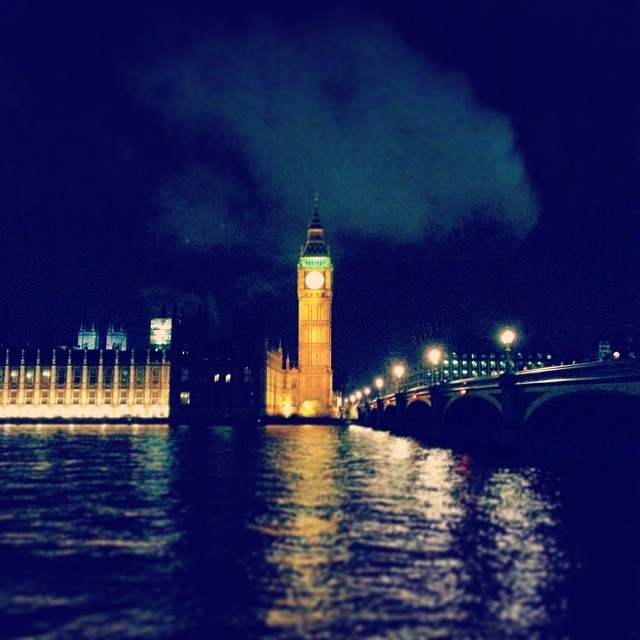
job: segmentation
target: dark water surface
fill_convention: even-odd
[[[246,431],[225,427],[75,426],[39,427],[0,426],[0,638],[510,638],[640,638],[640,522],[638,463],[594,460],[529,462],[430,448],[416,440],[358,427],[272,426]]]

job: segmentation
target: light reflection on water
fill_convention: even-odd
[[[0,637],[84,637],[403,638],[580,638],[593,631],[631,638],[637,621],[629,608],[638,595],[638,507],[618,497],[637,485],[637,477],[618,470],[554,467],[499,461],[425,446],[417,441],[359,427],[271,426],[248,432],[226,427],[106,426],[1,426],[0,430]],[[600,609],[590,606],[605,581],[616,599]],[[625,522],[623,534],[597,519],[606,505],[610,525]]]

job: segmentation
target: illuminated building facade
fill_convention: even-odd
[[[106,342],[105,346],[107,350],[116,350],[127,351],[127,335],[121,326],[119,330],[115,329],[114,325],[109,325],[106,336]]]
[[[507,371],[507,356],[504,352],[500,353],[479,354],[473,353],[460,353],[453,351],[443,350],[440,362],[436,365],[428,365],[424,364],[417,366],[414,370],[401,384],[406,387],[426,385],[453,380],[501,375]],[[525,354],[518,352],[512,352],[510,356],[510,366],[512,371],[529,370],[548,366],[553,363],[551,354]]]
[[[333,275],[333,267],[319,215],[317,197],[313,216],[307,232],[306,242],[301,251],[297,269],[298,316],[298,366],[292,365],[289,358],[283,359],[282,347],[267,353],[266,369],[265,414],[275,416],[328,417],[336,415],[334,404],[332,362],[332,327],[331,322]]]
[[[164,420],[169,418],[170,396],[170,366],[165,351],[137,350],[57,349],[50,351],[15,349],[4,352],[4,362],[0,364],[0,420],[32,420],[36,421],[93,420],[115,421]]]
[[[78,333],[77,345],[79,349],[99,349],[99,336],[94,324],[89,330],[82,324]]]
[[[82,324],[78,333],[77,344],[77,349],[96,350],[100,348],[100,335],[93,324],[90,330]],[[105,347],[108,350],[119,350],[126,351],[127,347],[127,335],[123,328],[115,329],[115,325],[111,324],[107,328]]]
[[[168,317],[163,317],[161,318],[153,318],[150,322],[150,338],[149,343],[154,348],[168,348],[171,346],[172,330],[172,318]]]

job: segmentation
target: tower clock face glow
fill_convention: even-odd
[[[307,273],[305,277],[305,283],[308,288],[313,289],[318,289],[322,287],[324,283],[324,278],[323,274],[317,271],[312,271]]]

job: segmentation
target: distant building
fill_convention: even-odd
[[[255,422],[263,412],[264,366],[263,335],[262,327],[253,319],[236,315],[233,321],[231,335],[210,340],[207,335],[207,320],[201,312],[188,316],[174,317],[171,356],[171,421],[176,422],[206,422],[210,424],[226,424],[242,422]]]
[[[121,326],[117,331],[111,323],[108,328],[106,336],[106,341],[105,348],[108,350],[114,350],[127,351],[127,334]]]
[[[612,358],[612,350],[610,342],[606,340],[601,340],[598,344],[598,360],[602,361],[603,360],[608,360]]]
[[[507,356],[505,352],[483,354],[450,352],[445,350],[439,364],[430,366],[422,365],[412,372],[407,378],[402,381],[402,386],[407,387],[451,380],[501,375],[507,371]],[[510,354],[510,371],[517,371],[529,370],[548,366],[553,363],[551,354],[547,353],[525,354],[513,351]]]
[[[154,318],[150,320],[150,333],[149,344],[154,348],[168,348],[171,346],[172,338],[172,318],[166,317]]]
[[[91,350],[99,348],[99,336],[94,324],[90,329],[85,328],[84,324],[82,324],[78,333],[77,345],[79,349],[89,349]]]

